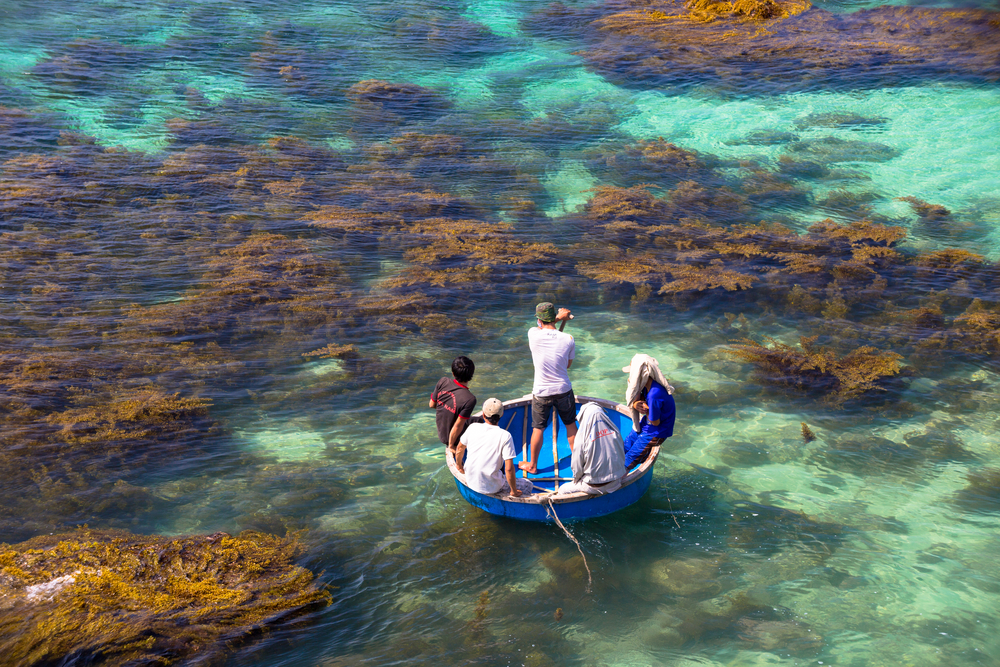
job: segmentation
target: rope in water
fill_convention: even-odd
[[[583,560],[588,576],[588,581],[586,589],[587,594],[591,591],[592,581],[592,575],[585,555],[579,542],[562,523],[559,519],[555,511],[551,496],[546,499],[548,506],[546,511],[548,515],[552,517],[556,523],[564,532],[569,539],[574,542]]]

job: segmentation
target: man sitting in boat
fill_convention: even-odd
[[[475,371],[475,364],[469,357],[459,356],[452,363],[453,378],[442,377],[436,385],[429,402],[429,407],[436,409],[436,422],[440,440],[453,451],[466,428],[477,402],[476,397],[472,394],[467,385],[471,380]]]
[[[653,446],[658,446],[667,438],[672,436],[676,413],[675,404],[672,394],[674,390],[660,371],[657,360],[645,354],[636,354],[632,359],[630,365],[621,369],[629,375],[625,404],[631,408],[634,430],[625,438],[625,466],[628,471],[643,462]]]
[[[534,379],[532,391],[532,433],[530,441],[530,460],[519,462],[519,467],[527,473],[536,473],[539,453],[542,445],[544,431],[549,424],[552,407],[556,409],[565,426],[568,444],[572,450],[577,431],[575,399],[568,373],[575,356],[575,342],[572,336],[561,331],[572,315],[568,309],[561,307],[557,313],[553,303],[544,302],[537,305],[535,313],[537,326],[528,330],[528,337],[534,368]],[[559,330],[554,326],[557,321],[561,322]]]
[[[485,422],[470,424],[460,439],[455,456],[455,463],[458,470],[465,474],[466,484],[471,490],[484,494],[509,494],[516,497],[531,492],[532,484],[529,480],[515,477],[514,462],[516,455],[511,434],[497,425],[504,410],[502,402],[496,398],[489,398],[484,404],[482,415]],[[463,459],[467,451],[467,457],[463,465]]]
[[[621,480],[626,473],[623,440],[617,427],[597,403],[587,403],[582,406],[578,415],[578,432],[575,446],[572,452],[571,467],[573,474],[573,482],[559,486],[558,493],[563,494],[582,492],[592,495],[601,495],[615,491],[621,487]]]

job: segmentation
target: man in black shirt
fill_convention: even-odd
[[[454,451],[461,436],[464,432],[477,402],[476,398],[467,387],[474,374],[475,366],[472,360],[464,356],[459,356],[452,363],[453,378],[442,377],[437,384],[429,402],[429,408],[436,408],[436,420],[440,441]]]

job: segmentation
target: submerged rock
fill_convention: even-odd
[[[760,621],[745,617],[737,621],[738,636],[741,640],[749,642],[756,648],[766,651],[780,650],[796,654],[812,652],[821,649],[824,638],[812,632],[810,628],[794,621],[774,621],[764,620]]]
[[[798,141],[800,137],[794,133],[775,130],[760,130],[751,133],[742,139],[726,142],[729,145],[747,145],[766,146],[779,145]]]
[[[900,443],[883,437],[871,435],[863,438],[845,437],[829,444],[820,456],[835,470],[847,471],[862,475],[882,473],[897,473],[908,472],[925,460],[922,450],[905,443]]]
[[[881,117],[869,117],[850,112],[827,112],[823,113],[812,113],[796,121],[794,126],[798,129],[804,129],[812,127],[820,127],[850,129],[884,125],[888,119]]]
[[[962,510],[977,512],[1000,512],[1000,469],[990,468],[971,472],[966,477],[968,484],[965,488],[956,493],[953,499],[953,503]]]
[[[81,530],[73,533],[38,537],[15,546],[0,545],[0,647],[6,664],[31,665],[70,664],[134,665],[143,664],[167,665],[195,657],[202,661],[219,657],[230,643],[310,607],[329,603],[330,595],[315,581],[313,573],[292,563],[300,548],[296,541],[248,531],[234,537],[225,533],[181,538],[136,535],[124,532]]]
[[[681,597],[695,597],[702,598],[718,595],[722,590],[722,586],[719,582],[721,559],[717,558],[666,558],[654,562],[649,569],[649,582],[661,588],[669,595]]]
[[[848,140],[835,137],[825,137],[813,140],[804,140],[791,144],[787,150],[797,159],[813,160],[825,164],[843,162],[884,162],[895,157],[900,153],[895,149],[880,143],[857,140]]]

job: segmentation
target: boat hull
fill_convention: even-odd
[[[570,502],[557,502],[554,498],[551,508],[547,502],[541,503],[511,502],[492,495],[485,495],[472,490],[456,478],[456,484],[461,495],[472,505],[494,515],[519,520],[544,522],[553,520],[551,512],[555,512],[561,522],[574,521],[601,517],[625,508],[637,502],[647,491],[652,480],[652,467],[644,474],[631,484],[610,494],[599,496],[591,496],[585,499],[575,499]]]
[[[461,496],[472,505],[488,513],[517,520],[542,522],[583,520],[605,516],[636,503],[647,491],[653,479],[653,469],[660,447],[654,447],[646,461],[623,478],[621,487],[611,493],[600,495],[579,493],[557,494],[559,486],[571,480],[570,461],[571,455],[564,431],[554,414],[545,439],[551,441],[551,449],[544,447],[538,463],[539,473],[527,476],[535,486],[535,493],[515,497],[505,494],[482,494],[466,486],[464,474],[458,471],[451,452],[447,452],[447,462]],[[516,454],[523,459],[527,456],[526,447],[530,434],[530,394],[520,399],[504,402],[505,410],[500,424],[513,435]],[[628,409],[611,401],[586,397],[577,397],[577,409],[584,403],[596,401],[624,434],[633,428]]]

